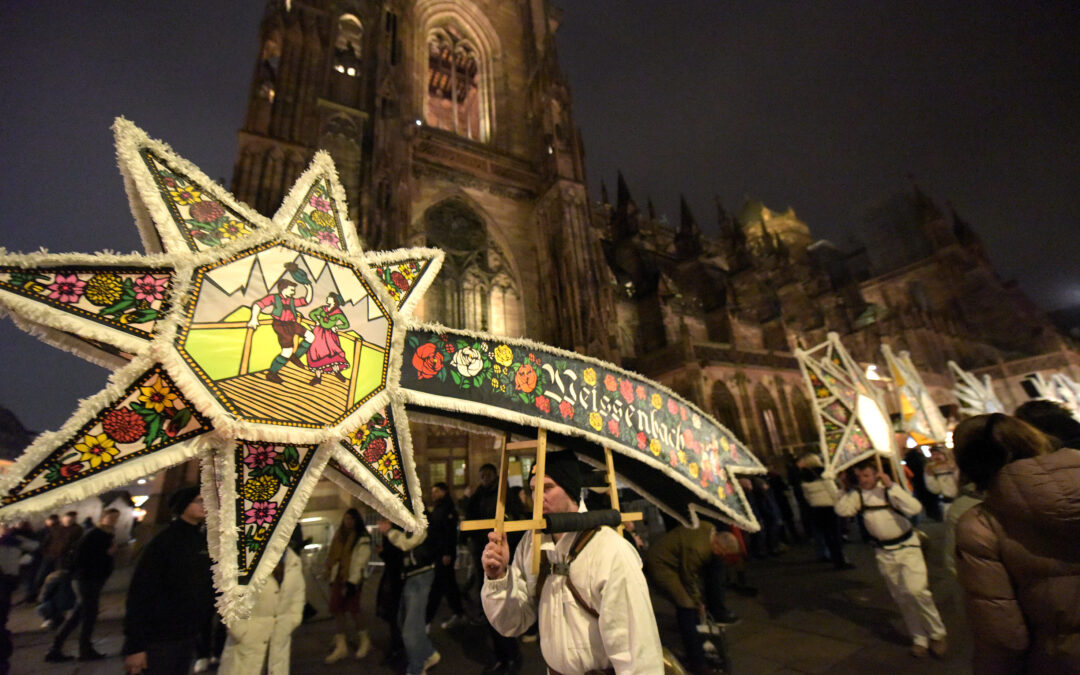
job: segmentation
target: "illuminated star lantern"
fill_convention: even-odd
[[[0,483],[0,518],[9,521],[112,489],[197,456],[200,460],[209,540],[224,617],[243,616],[254,593],[278,563],[316,482],[324,474],[410,531],[425,527],[404,407],[398,394],[399,361],[409,316],[441,265],[443,253],[426,248],[366,254],[346,213],[344,193],[329,155],[319,152],[271,220],[241,203],[197,169],[126,120],[114,123],[119,164],[147,255],[0,254],[0,303],[20,326],[47,341],[117,370],[104,390],[85,401],[66,425],[35,440]]]
[[[897,355],[893,353],[889,345],[881,344],[881,350],[897,390],[900,407],[902,428],[920,445],[931,445],[935,443],[943,443],[947,434],[947,423],[923,382],[907,351],[902,351]]]
[[[990,375],[984,375],[981,381],[974,375],[960,368],[954,361],[950,360],[946,363],[953,374],[956,383],[953,392],[960,403],[960,411],[963,415],[972,416],[983,414],[1002,413],[1006,410],[994,390]]]
[[[843,346],[837,333],[829,332],[826,341],[808,350],[796,349],[795,353],[813,402],[826,476],[832,477],[875,453],[891,455],[893,445],[891,425],[877,391],[866,382],[860,368]]]

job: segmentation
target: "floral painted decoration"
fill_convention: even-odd
[[[60,445],[32,471],[3,495],[0,504],[9,505],[60,488],[72,482],[124,464],[135,459],[206,433],[211,429],[209,422],[178,394],[172,381],[160,368],[152,368],[120,394],[112,405],[102,409],[96,417],[85,424]]]
[[[342,230],[333,201],[329,184],[324,180],[311,185],[302,206],[295,214],[287,230],[297,233],[302,238],[316,241],[321,244],[336,248],[344,248]]]
[[[412,509],[412,498],[402,468],[402,459],[396,425],[393,424],[393,413],[389,407],[374,414],[371,419],[359,427],[340,443],[341,447],[364,467],[382,484],[398,495],[407,508]]]
[[[391,299],[400,306],[410,294],[417,279],[421,277],[430,263],[430,259],[413,259],[387,264],[375,264],[371,266],[375,273],[382,281]]]
[[[180,171],[169,166],[168,160],[148,149],[142,149],[141,156],[154,178],[164,202],[191,251],[202,251],[221,246],[251,233],[255,227],[252,222],[209,194],[201,185]]]
[[[282,445],[240,441],[236,447],[236,493],[238,574],[241,584],[249,580],[274,530],[287,507],[317,447],[313,445]]]
[[[163,318],[169,308],[166,298],[171,290],[173,270],[158,268],[136,268],[101,270],[88,267],[45,267],[31,268],[8,266],[0,266],[0,290],[36,300],[75,315],[91,319],[104,325],[141,337],[149,337],[158,321]]]
[[[410,330],[407,336],[402,386],[443,399],[469,400],[486,414],[519,414],[546,421],[556,429],[570,429],[651,464],[662,466],[683,483],[706,495],[727,515],[751,523],[753,518],[732,485],[728,469],[737,468],[754,472],[760,465],[731,432],[669,391],[659,389],[655,384],[613,366],[583,359],[541,345],[521,344],[489,336],[471,336],[448,330]]]

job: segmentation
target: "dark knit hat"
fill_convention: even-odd
[[[580,495],[583,484],[583,479],[579,461],[572,450],[547,453],[545,460],[545,474],[561,487],[574,502],[580,502]]]
[[[178,489],[170,496],[167,503],[171,512],[174,516],[180,516],[194,499],[199,496],[200,492],[198,486],[189,486]]]

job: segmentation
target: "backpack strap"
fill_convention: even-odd
[[[872,535],[869,531],[866,532],[867,536],[873,541],[873,547],[882,548],[898,544],[907,540],[910,536],[914,528],[906,516],[898,509],[893,505],[886,489],[884,496],[886,504],[874,506],[866,506],[863,500],[862,490],[857,488],[860,504],[860,511],[873,511],[885,509],[890,510],[898,514],[909,523],[908,529],[902,534],[896,538],[885,540],[878,539]]]
[[[578,533],[567,559],[566,563],[552,563],[549,557],[545,554],[535,588],[537,603],[548,578],[552,573],[564,575],[566,579],[566,586],[579,606],[594,618],[599,618],[598,612],[587,604],[578,590],[573,583],[569,574],[570,566],[600,529],[599,527]]]

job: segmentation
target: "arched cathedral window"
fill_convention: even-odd
[[[447,24],[430,30],[428,36],[428,83],[425,110],[426,124],[475,140],[487,141],[487,124],[483,104],[482,77],[483,59],[475,44],[454,26]]]
[[[334,46],[330,56],[331,61],[330,84],[330,99],[337,103],[356,108],[359,103],[360,83],[362,76],[362,48],[363,28],[359,20],[353,14],[343,14],[338,20]]]
[[[276,91],[276,84],[281,54],[281,39],[279,34],[270,34],[266,39],[262,47],[258,69],[259,89],[259,95],[270,103],[273,103]]]
[[[359,77],[362,49],[362,42],[363,32],[362,25],[356,17],[350,14],[343,14],[338,21],[338,27],[333,56],[334,62],[333,68],[338,73],[351,77]]]
[[[475,212],[460,200],[448,200],[429,208],[424,217],[427,245],[441,248],[445,254],[443,266],[425,300],[427,318],[455,327],[492,332],[496,334],[517,336],[524,333],[524,317],[521,305],[521,295],[505,255],[489,236],[485,225]]]

